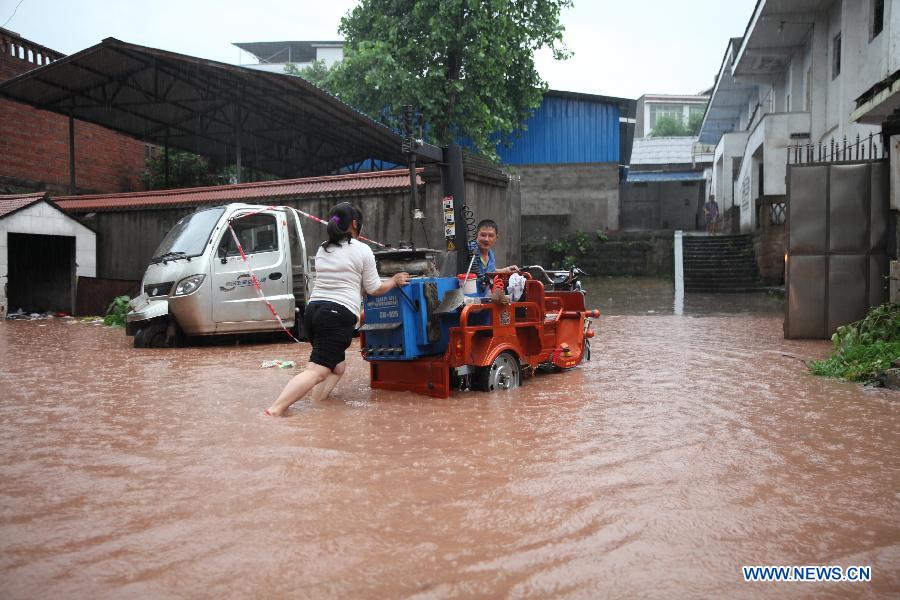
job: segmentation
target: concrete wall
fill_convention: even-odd
[[[790,135],[809,131],[809,113],[794,112],[790,113],[768,113],[748,135],[737,183],[735,203],[739,204],[741,211],[740,223],[741,231],[747,232],[756,229],[756,202],[763,194],[767,197],[784,196],[786,192],[785,180],[787,157],[787,148],[794,142]],[[759,167],[761,163],[763,167],[763,182],[759,178]]]
[[[621,231],[609,234],[607,241],[601,241],[589,237],[589,249],[584,255],[575,257],[577,266],[593,276],[636,276],[671,277],[674,272],[673,230],[667,231],[645,231],[635,232]],[[561,266],[557,263],[563,258],[551,249],[549,242],[527,242],[523,243],[523,265],[540,265],[546,268]]]
[[[465,155],[464,160],[466,204],[472,213],[473,225],[484,219],[491,219],[498,223],[499,237],[494,247],[497,267],[503,267],[521,262],[522,224],[522,201],[519,181],[478,159]],[[443,191],[438,170],[434,168],[426,168],[423,178],[426,182],[425,195],[422,206],[428,231],[428,246],[443,250],[446,246],[444,236],[442,203]],[[426,246],[426,241],[419,225],[415,241],[417,245]]]
[[[32,234],[75,237],[75,247],[76,276],[92,277],[96,275],[96,234],[76,220],[43,201],[42,201],[14,213],[0,220],[0,318],[6,317],[7,309],[8,257],[8,233]]]
[[[735,180],[739,174],[735,172],[735,159],[742,159],[747,142],[748,132],[734,132],[724,134],[716,147],[713,166],[713,184],[716,201],[719,207],[719,212],[721,216],[741,200],[735,196]]]
[[[754,234],[753,238],[755,255],[761,279],[765,285],[774,286],[783,285],[784,279],[785,255],[787,251],[786,238],[787,234],[785,226],[769,226],[761,229]]]
[[[325,217],[333,205],[347,200],[360,207],[364,215],[363,235],[379,242],[396,246],[402,241],[411,241],[420,247],[445,248],[443,232],[440,180],[426,174],[426,185],[421,190],[425,227],[413,218],[408,192],[368,195],[356,193],[327,195],[319,198],[279,199],[278,204],[291,206],[313,215]],[[195,206],[170,209],[133,209],[93,213],[85,222],[95,229],[98,235],[97,276],[104,279],[139,280],[160,241],[180,218],[195,211]],[[516,190],[501,173],[466,173],[467,200],[477,219],[494,218],[501,227],[501,237],[495,246],[498,266],[516,263],[519,259],[519,200]],[[315,246],[326,239],[325,226],[307,219],[301,219],[308,252],[315,254]]]
[[[621,223],[623,229],[640,229],[645,230],[668,229],[679,229],[691,231],[704,227],[701,217],[705,195],[705,181],[676,182],[630,182],[622,185]]]
[[[578,164],[520,165],[505,167],[514,178],[518,178],[521,196],[522,238],[526,240],[546,239],[576,231],[615,230],[619,228],[619,185],[617,165],[612,163],[583,163]],[[552,223],[552,229],[548,230],[547,223]]]

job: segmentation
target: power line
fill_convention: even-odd
[[[19,6],[25,1],[23,0],[19,0],[18,4],[17,4],[9,18],[5,21],[1,27],[5,27],[12,19],[15,15]]]

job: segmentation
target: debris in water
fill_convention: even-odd
[[[275,367],[284,369],[287,368],[292,368],[296,365],[294,361],[288,360],[274,359],[276,360],[269,360],[261,362],[260,368],[270,368]]]

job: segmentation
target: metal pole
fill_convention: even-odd
[[[170,184],[170,167],[168,139],[168,127],[165,131],[164,152],[164,187],[169,190]]]
[[[75,160],[75,130],[74,119],[71,111],[70,111],[68,120],[69,130],[69,172],[70,178],[69,187],[70,195],[77,195],[76,183]]]
[[[240,105],[235,105],[234,113],[235,117],[235,127],[236,149],[236,171],[237,169],[236,179],[237,183],[242,183],[242,158],[241,135],[241,120]]]
[[[442,169],[442,177],[445,196],[453,196],[454,216],[456,224],[455,243],[457,250],[457,273],[466,273],[469,264],[467,230],[467,223],[465,215],[465,184],[463,172],[462,150],[455,142],[451,142],[444,150],[444,159]]]
[[[412,207],[416,210],[421,210],[418,198],[416,180],[416,155],[414,151],[409,157],[409,171],[411,191],[411,199]]]

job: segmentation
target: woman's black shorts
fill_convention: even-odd
[[[313,348],[309,361],[333,370],[341,362],[345,360],[345,351],[350,346],[358,318],[347,308],[337,303],[326,301],[312,301],[307,305],[304,316],[304,326]]]

